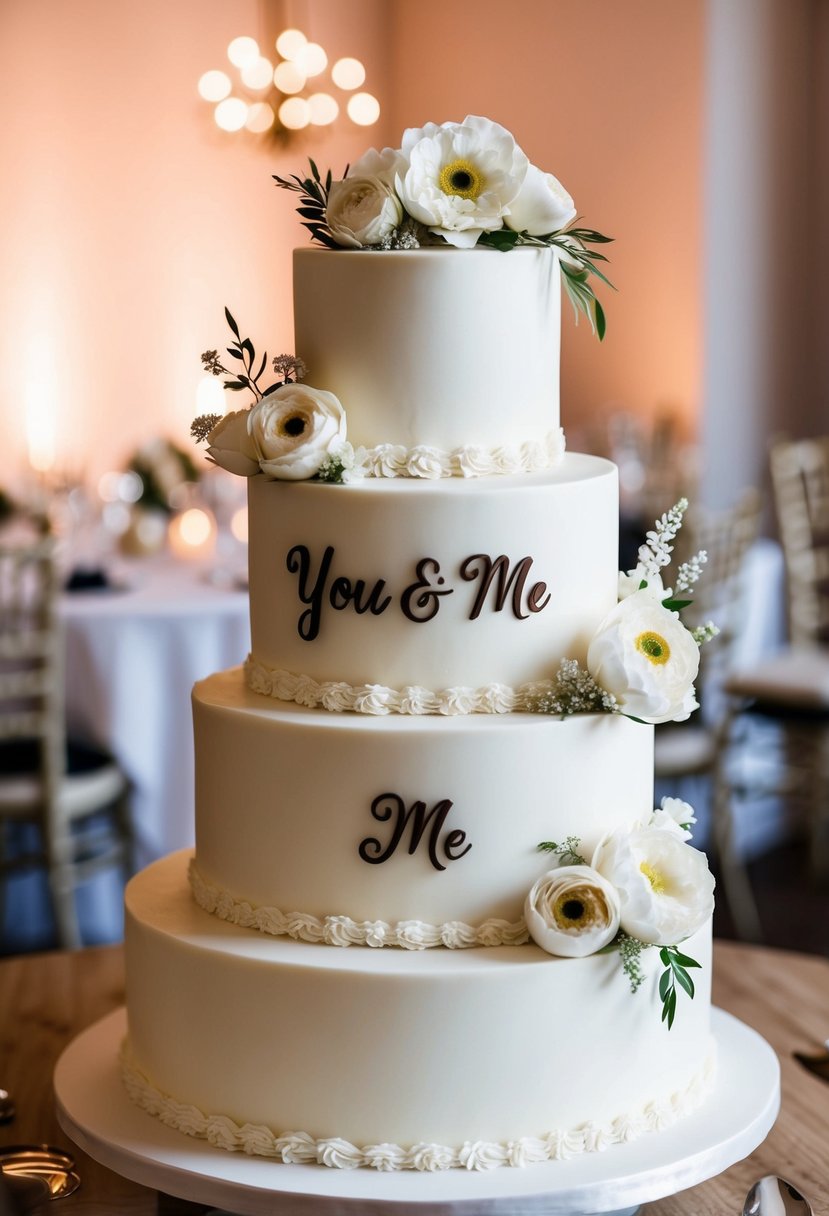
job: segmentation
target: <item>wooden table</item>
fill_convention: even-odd
[[[739,1216],[748,1187],[758,1177],[773,1172],[788,1178],[811,1199],[816,1216],[829,1216],[829,1085],[808,1073],[791,1058],[793,1049],[815,1050],[829,1033],[829,960],[723,942],[715,950],[714,1002],[757,1029],[776,1049],[782,1064],[782,1109],[777,1124],[764,1144],[750,1157],[722,1175],[673,1197],[642,1207],[642,1216]],[[46,1142],[68,1148],[75,1155],[83,1182],[80,1190],[51,1210],[62,1215],[102,1216],[203,1211],[194,1205],[162,1200],[152,1191],[120,1177],[77,1150],[59,1129],[53,1105],[52,1072],[61,1050],[81,1030],[124,1002],[123,948],[105,947],[75,952],[25,956],[0,961],[0,1080],[17,1097],[16,1121],[0,1128],[0,1144]]]

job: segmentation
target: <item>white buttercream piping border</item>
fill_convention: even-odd
[[[121,1073],[128,1095],[135,1104],[168,1126],[187,1135],[206,1140],[215,1147],[278,1160],[286,1164],[318,1164],[332,1168],[349,1169],[367,1167],[385,1171],[409,1170],[432,1171],[454,1168],[488,1170],[504,1166],[521,1167],[565,1159],[631,1141],[644,1134],[663,1130],[701,1105],[712,1089],[716,1070],[714,1046],[700,1071],[685,1089],[665,1099],[652,1101],[605,1124],[586,1123],[568,1130],[554,1130],[542,1137],[524,1137],[504,1143],[471,1140],[456,1148],[424,1142],[405,1148],[395,1144],[383,1143],[359,1147],[340,1137],[318,1139],[304,1132],[273,1133],[271,1129],[261,1124],[239,1124],[226,1115],[202,1113],[197,1107],[177,1100],[157,1089],[140,1069],[125,1038],[119,1056]]]
[[[457,920],[437,925],[414,920],[391,923],[380,920],[358,922],[346,916],[334,915],[323,917],[297,912],[286,913],[274,907],[256,906],[235,897],[207,880],[198,869],[195,859],[190,860],[188,878],[195,902],[207,912],[240,927],[253,929],[275,936],[287,936],[300,941],[343,947],[355,945],[376,948],[388,946],[417,950],[439,947],[458,949],[487,946],[518,946],[530,941],[524,920],[513,923],[502,919],[490,919],[476,927]]]
[[[420,686],[407,686],[399,690],[379,684],[352,685],[342,681],[317,681],[313,677],[267,666],[249,654],[244,666],[246,683],[251,690],[261,695],[311,708],[321,707],[332,712],[353,712],[378,716],[393,714],[456,716],[474,714],[502,714],[531,710],[537,698],[553,689],[553,682],[548,680],[529,683],[514,688],[497,682],[477,688],[463,686],[444,689],[436,692]]]
[[[542,440],[526,441],[521,444],[489,448],[473,445],[467,445],[448,451],[428,445],[418,445],[408,449],[405,445],[385,444],[362,450],[362,468],[364,475],[374,478],[416,478],[433,480],[450,477],[462,477],[466,478],[540,471],[554,467],[563,457],[566,445],[563,429],[559,428],[545,436]]]

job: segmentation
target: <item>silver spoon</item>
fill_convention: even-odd
[[[777,1176],[769,1175],[758,1180],[749,1191],[743,1207],[743,1216],[813,1216],[811,1205],[792,1184]]]

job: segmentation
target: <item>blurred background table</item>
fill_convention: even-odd
[[[752,1181],[767,1173],[780,1173],[810,1197],[816,1214],[829,1211],[829,1174],[826,1167],[826,1146],[829,1141],[829,1085],[804,1070],[792,1057],[792,1050],[815,1050],[829,1031],[829,961],[815,957],[717,941],[715,949],[714,1002],[757,1029],[777,1051],[782,1066],[782,1108],[777,1123],[766,1141],[750,1157],[713,1179],[677,1195],[642,1207],[640,1216],[722,1216],[740,1211]],[[94,1216],[115,1212],[143,1216],[165,1211],[199,1212],[204,1209],[188,1204],[160,1205],[157,1193],[116,1175],[75,1148],[59,1128],[55,1114],[51,1080],[54,1066],[64,1047],[86,1027],[124,1002],[123,949],[117,946],[16,958],[0,962],[0,1082],[17,1097],[17,1120],[0,1129],[0,1144],[47,1142],[67,1148],[76,1157],[83,1184],[78,1192],[59,1204],[66,1216]]]

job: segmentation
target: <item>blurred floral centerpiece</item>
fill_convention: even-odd
[[[576,312],[584,312],[600,339],[605,335],[605,316],[589,278],[593,275],[610,285],[597,263],[608,259],[590,246],[611,240],[595,230],[574,226],[576,210],[572,199],[557,178],[532,164],[510,133],[500,125],[483,117],[469,116],[461,123],[430,124],[405,131],[400,149],[369,150],[335,182],[330,171],[323,177],[312,160],[308,178],[274,176],[278,186],[300,194],[299,212],[314,241],[333,249],[407,250],[426,245],[446,245],[461,249],[486,246],[506,252],[520,245],[546,246],[557,249],[563,282]]]

